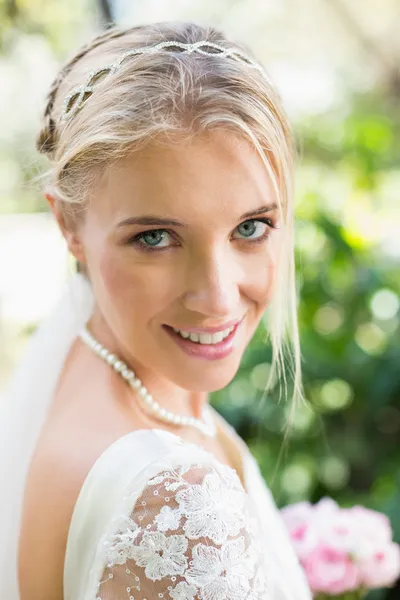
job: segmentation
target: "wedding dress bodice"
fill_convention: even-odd
[[[308,600],[312,597],[271,495],[250,452],[245,452],[243,459],[244,488],[235,469],[223,464],[200,446],[183,441],[179,436],[160,429],[134,431],[117,440],[99,457],[86,478],[75,506],[69,530],[64,573],[64,600]]]

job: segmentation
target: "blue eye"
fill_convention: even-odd
[[[251,219],[246,221],[245,221],[238,226],[237,230],[245,237],[240,239],[246,239],[251,240],[258,241],[266,239],[269,235],[271,229],[275,228],[273,222],[269,219]]]
[[[167,230],[161,229],[157,229],[155,230],[150,230],[137,235],[131,241],[131,243],[135,243],[141,246],[143,250],[149,250],[168,247],[170,244],[161,242],[165,241],[166,236],[170,236],[170,234]]]

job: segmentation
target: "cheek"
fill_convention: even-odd
[[[134,320],[136,315],[140,315],[140,323],[144,324],[151,316],[161,312],[173,301],[175,287],[171,283],[173,279],[167,269],[148,264],[145,260],[134,260],[129,251],[125,254],[113,250],[108,253],[104,253],[98,263],[100,283],[107,298],[108,311],[120,313],[120,318]]]
[[[113,252],[105,253],[100,257],[99,264],[99,274],[106,290],[109,295],[116,300],[124,296],[132,293],[138,289],[135,279],[135,272],[133,268],[129,270],[114,257]]]
[[[144,287],[140,275],[140,271],[126,261],[122,261],[112,252],[103,254],[98,264],[99,274],[103,290],[107,298],[107,302],[111,310],[123,312],[125,316],[137,314],[137,310],[143,303],[145,306],[146,294],[146,287]]]
[[[121,255],[121,250],[110,247],[105,240],[98,241],[92,238],[88,244],[86,255],[91,279],[98,307],[109,324],[117,327],[124,321],[131,320],[133,315],[138,313],[136,309],[140,301],[140,283],[137,279],[135,270]]]
[[[263,253],[255,259],[254,256],[247,271],[247,290],[253,301],[256,302],[260,310],[265,310],[270,302],[273,290],[273,286],[275,279],[277,267],[277,260],[278,258],[276,248],[268,248],[268,252]]]
[[[273,285],[275,278],[276,268],[275,261],[269,260],[266,267],[263,271],[262,279],[259,274],[258,293],[258,301],[262,310],[265,310],[269,304],[271,299],[273,289]]]

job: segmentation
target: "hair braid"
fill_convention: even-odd
[[[56,122],[52,115],[53,108],[59,87],[61,83],[70,72],[77,62],[89,52],[107,41],[123,36],[134,28],[128,29],[118,29],[108,30],[101,33],[88,43],[83,46],[61,69],[52,84],[46,99],[46,104],[43,116],[44,123],[36,139],[36,147],[39,152],[47,155],[51,158],[54,152],[57,143],[56,126]]]

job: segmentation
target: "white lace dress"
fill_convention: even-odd
[[[134,431],[117,440],[98,459],[87,476],[76,503],[69,531],[64,574],[64,600],[310,600],[311,594],[270,493],[264,482],[254,459],[242,441],[244,489],[235,470],[220,463],[214,456],[197,445],[185,442],[178,436],[159,429]]]

